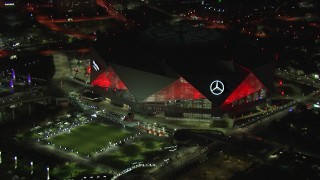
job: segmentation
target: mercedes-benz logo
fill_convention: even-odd
[[[221,95],[224,91],[224,84],[219,80],[214,80],[210,85],[210,90],[212,94],[217,95]]]

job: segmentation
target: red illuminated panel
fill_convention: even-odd
[[[224,102],[222,105],[223,106],[230,104],[235,101],[241,99],[262,89],[265,89],[264,85],[260,82],[253,73],[250,73],[241,83],[229,96]]]
[[[107,77],[111,83],[111,87],[117,89],[126,89],[127,91],[127,88],[123,82],[121,80],[114,70],[109,66],[107,69],[107,73],[106,75]]]
[[[91,72],[91,66],[88,66],[86,69],[86,73],[90,74]]]
[[[109,66],[106,71],[102,73],[94,80],[93,80],[91,84],[94,86],[97,86],[107,88],[123,89],[127,90],[127,88],[123,82],[120,79],[114,70]]]
[[[94,80],[93,80],[91,84],[94,86],[97,86],[106,88],[110,87],[111,83],[109,79],[107,77],[107,73],[106,71],[102,73]]]
[[[180,78],[173,82],[173,83],[154,94],[148,97],[145,101],[148,102],[160,102],[172,100],[185,100],[189,99],[193,100],[198,99],[204,99],[205,97],[197,90],[190,84],[182,78]]]

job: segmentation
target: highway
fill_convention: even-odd
[[[298,75],[291,73],[286,70],[282,71],[281,72],[280,70],[276,72],[275,75],[281,78],[282,78],[295,82],[309,86],[319,89],[320,89],[320,81],[315,79],[313,79],[305,75]]]
[[[0,103],[0,109],[6,107],[13,105],[16,105],[22,103],[36,101],[42,101],[45,99],[51,99],[51,97],[46,95],[42,93],[28,92],[16,92],[18,93],[14,93],[5,97],[2,97]]]

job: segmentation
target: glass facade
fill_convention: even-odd
[[[144,101],[147,102],[164,102],[176,100],[188,100],[205,99],[205,97],[196,89],[189,83],[181,77],[178,79],[173,83],[145,99]]]

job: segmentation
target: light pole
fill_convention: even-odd
[[[47,180],[51,179],[50,178],[50,174],[49,176],[50,173],[50,170],[48,166],[47,169]]]
[[[30,162],[31,172],[29,173],[33,174],[33,162],[32,161]]]
[[[2,152],[0,150],[0,165],[2,162],[2,153],[1,155]]]
[[[17,166],[17,156],[15,156],[14,159],[15,163],[15,167],[14,167],[16,170]]]

